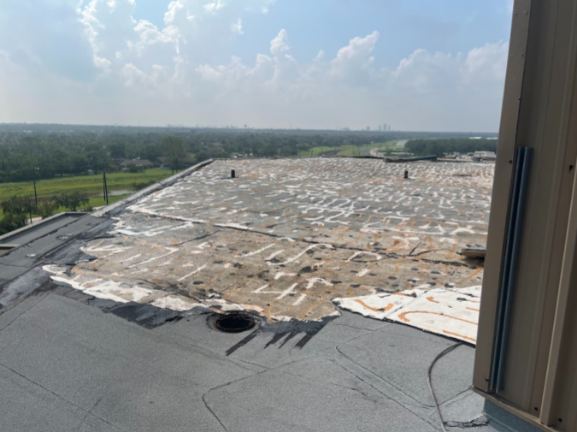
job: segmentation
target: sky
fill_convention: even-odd
[[[0,122],[143,125],[228,126],[263,128],[356,129],[388,124],[395,130],[494,132],[498,130],[508,50],[513,0],[93,0],[3,0],[0,15]]]

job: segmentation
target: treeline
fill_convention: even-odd
[[[243,129],[138,128],[132,127],[42,125],[10,124],[0,126],[0,182],[13,182],[52,178],[58,176],[83,174],[91,170],[95,172],[118,169],[118,159],[145,159],[159,165],[159,158],[163,158],[163,163],[173,169],[180,169],[187,165],[211,158],[246,157],[277,157],[295,156],[314,147],[363,146],[392,140],[419,139],[410,143],[429,142],[418,138],[434,138],[463,137],[467,134],[348,131],[259,130]]]
[[[451,138],[449,139],[427,139],[411,140],[405,144],[405,150],[416,155],[434,155],[438,157],[454,153],[459,153],[464,154],[479,151],[485,151],[496,152],[497,148],[497,139],[473,139]]]
[[[83,193],[76,191],[74,192],[67,192],[56,195],[48,199],[39,200],[38,203],[30,197],[20,197],[14,196],[0,203],[3,212],[3,216],[0,220],[0,235],[7,233],[25,226],[28,218],[32,221],[33,215],[38,215],[43,219],[51,216],[57,212],[59,208],[63,208],[73,211],[78,211],[81,207],[86,211],[91,211],[89,204],[89,197]]]

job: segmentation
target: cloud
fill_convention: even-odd
[[[41,26],[39,34],[28,34],[11,25],[27,26],[24,4],[33,0],[11,0],[11,15],[0,19],[0,42],[0,121],[39,121],[44,122],[207,125],[246,124],[256,127],[334,128],[347,126],[357,128],[387,123],[398,129],[439,130],[497,130],[508,48],[507,42],[482,45],[464,53],[433,52],[422,49],[410,53],[393,68],[378,67],[374,57],[376,45],[386,43],[377,31],[354,37],[332,57],[319,48],[319,55],[307,62],[294,59],[287,29],[282,29],[270,42],[270,54],[259,53],[249,60],[233,56],[230,61],[220,64],[214,61],[214,50],[232,39],[244,37],[243,18],[249,14],[264,14],[274,4],[274,0],[174,0],[168,5],[162,28],[144,20],[134,20],[136,0],[92,0],[82,3],[70,0],[51,0],[50,6],[44,4],[38,12],[58,16],[59,26]],[[55,43],[70,40],[72,51],[60,52]],[[61,55],[63,67],[51,61]]]
[[[271,42],[270,46],[270,50],[273,55],[279,55],[285,52],[290,50],[290,47],[288,43],[288,36],[286,30],[282,29],[279,33]]]
[[[340,49],[337,54],[336,58],[331,61],[331,75],[340,79],[360,84],[366,83],[370,83],[370,74],[374,72],[372,64],[375,60],[371,55],[380,35],[375,31],[365,37],[356,37],[350,40],[348,45]]]
[[[35,0],[4,0],[2,4],[2,11],[0,15],[0,49],[6,52],[14,63],[25,67],[28,71],[39,75],[54,74],[80,80],[89,80],[98,72],[93,64],[89,42],[82,36],[83,26],[78,19],[78,8],[79,4],[77,0],[53,0],[40,2]]]
[[[231,28],[232,32],[237,34],[239,35],[243,35],[244,33],[242,27],[242,20],[243,19],[239,18],[238,21],[232,24],[231,23]]]

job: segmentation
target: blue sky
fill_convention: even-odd
[[[214,53],[216,60],[225,61],[233,54],[242,58],[251,58],[258,52],[266,51],[270,40],[283,28],[290,32],[293,45],[293,56],[301,62],[314,58],[320,49],[333,55],[351,39],[356,36],[370,33],[376,29],[382,36],[382,40],[375,50],[375,56],[381,66],[395,67],[407,54],[419,49],[457,53],[464,52],[489,42],[508,41],[511,24],[510,3],[502,0],[448,0],[444,1],[418,0],[292,0],[276,2],[266,14],[249,14],[244,20],[245,33],[242,38],[232,38],[226,47]],[[137,2],[135,18],[148,20],[161,27],[170,0],[150,0]]]
[[[497,131],[498,126],[512,11],[511,1],[483,0],[172,0],[6,0],[0,20],[0,122],[14,121],[78,123],[173,124],[238,125],[248,123],[256,127],[286,127],[290,124],[308,128],[366,127],[388,122],[398,129],[433,130]]]
[[[240,38],[231,38],[230,43],[214,54],[216,60],[226,61],[232,53],[242,58],[252,58],[258,52],[266,52],[270,41],[284,27],[291,36],[294,57],[300,61],[306,61],[315,57],[320,49],[332,56],[353,37],[368,34],[377,29],[383,37],[374,52],[380,66],[395,67],[408,54],[419,48],[430,50],[456,53],[465,52],[489,42],[508,41],[511,19],[509,4],[502,0],[448,0],[444,1],[418,0],[291,0],[276,2],[266,14],[249,14],[244,20],[245,34]],[[148,20],[161,27],[170,0],[149,0],[137,2],[135,18]]]

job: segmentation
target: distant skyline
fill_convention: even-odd
[[[0,17],[0,122],[57,123],[159,126],[178,124],[190,127],[200,124],[218,126],[247,124],[254,128],[355,129],[375,128],[385,123],[397,130],[456,131],[494,132],[498,130],[511,20],[512,0],[450,0],[434,2],[420,0],[160,0],[4,0]]]

